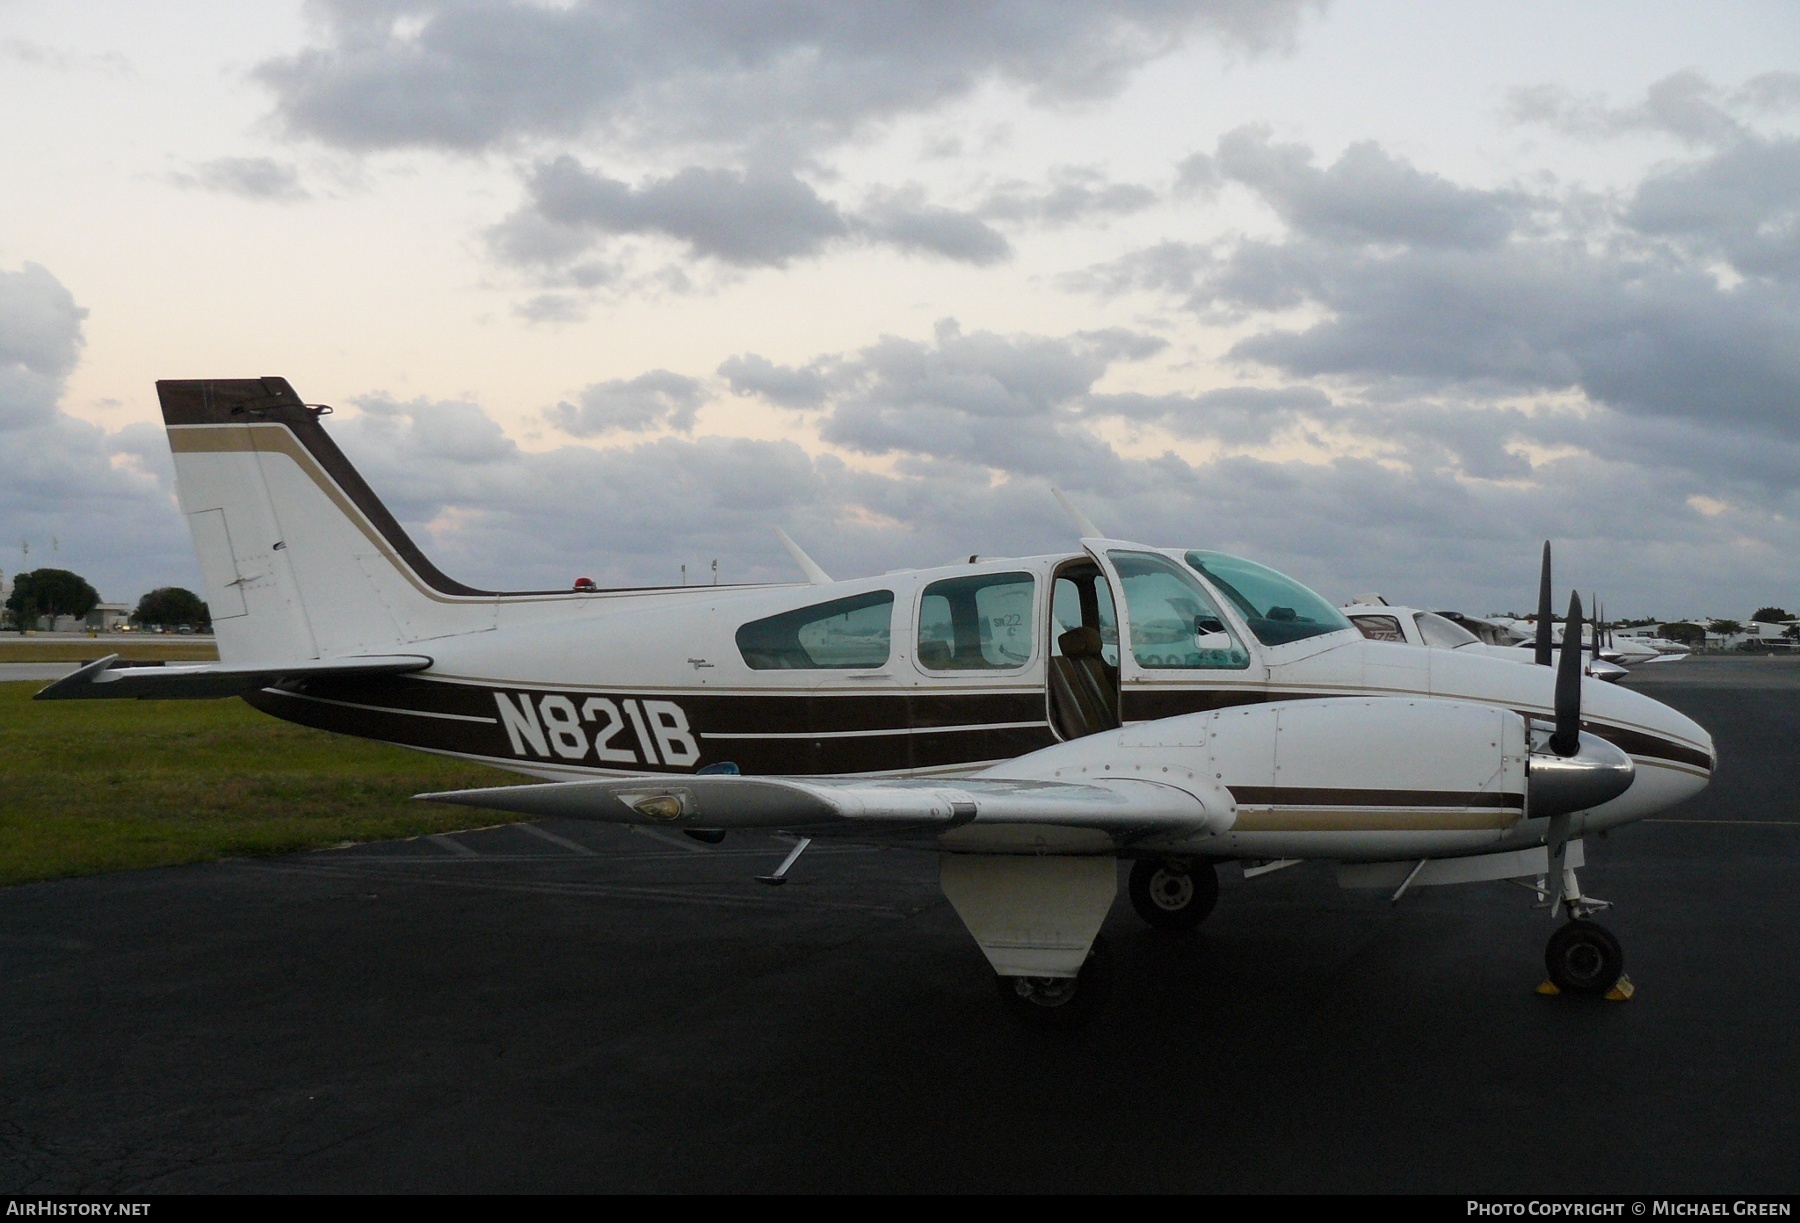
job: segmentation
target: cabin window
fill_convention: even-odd
[[[1398,618],[1391,615],[1358,615],[1350,618],[1352,622],[1365,638],[1377,641],[1400,643],[1405,643],[1406,639]]]
[[[1179,565],[1158,554],[1110,551],[1107,555],[1122,584],[1129,628],[1131,652],[1138,666],[1145,669],[1244,668],[1250,664],[1248,654],[1202,586]]]
[[[917,656],[922,667],[935,671],[1008,670],[1023,666],[1032,658],[1035,581],[1030,573],[1010,572],[948,579],[927,585],[920,603]]]
[[[1090,564],[1084,568],[1071,568],[1059,573],[1055,579],[1052,607],[1051,655],[1056,656],[1063,654],[1060,637],[1069,630],[1086,626],[1098,629],[1101,642],[1101,658],[1108,665],[1116,668],[1118,664],[1118,630],[1110,585],[1100,571]]]
[[[736,634],[737,645],[746,664],[753,669],[851,669],[884,667],[890,656],[893,591],[880,590],[811,606],[744,624]]]

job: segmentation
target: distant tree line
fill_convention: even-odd
[[[84,618],[99,601],[99,595],[92,585],[75,573],[63,569],[42,568],[18,574],[4,606],[12,622],[21,633],[34,626],[40,618],[64,616]]]
[[[140,625],[190,625],[198,629],[210,627],[210,615],[206,604],[190,590],[178,587],[164,587],[153,590],[142,597],[131,617],[132,623]]]
[[[34,628],[43,618],[54,620],[63,616],[83,620],[100,602],[97,590],[80,575],[63,569],[43,568],[18,574],[4,604],[5,622],[22,633]],[[210,614],[206,605],[195,593],[180,587],[161,587],[143,596],[130,618],[135,625],[188,626],[201,631],[210,627]]]

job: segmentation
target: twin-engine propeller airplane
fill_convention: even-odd
[[[1715,764],[1710,736],[1686,716],[1632,691],[1583,681],[1574,649],[1557,670],[1367,640],[1326,600],[1271,569],[1215,551],[1153,548],[1084,531],[1081,550],[834,581],[795,548],[809,584],[496,593],[458,584],[432,566],[351,466],[284,379],[159,382],[181,501],[196,543],[222,660],[217,664],[138,668],[106,657],[47,687],[39,698],[240,696],[262,711],[307,725],[488,763],[550,782],[425,796],[481,808],[672,828],[709,840],[746,828],[936,851],[945,893],[989,959],[1008,1005],[1027,1022],[1062,1026],[1093,1015],[1106,975],[1095,937],[1115,898],[1117,859],[1129,858],[1132,904],[1154,926],[1192,929],[1215,904],[1218,862],[1237,860],[1252,874],[1303,859],[1335,860],[1344,885],[1391,888],[1495,879],[1535,880],[1552,910],[1569,913],[1545,953],[1552,980],[1563,990],[1604,993],[1621,981],[1623,955],[1576,882],[1583,835],[1645,817],[1699,792]]]

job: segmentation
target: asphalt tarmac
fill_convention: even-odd
[[[1642,670],[1630,681],[1711,728],[1723,757],[1714,785],[1689,806],[1589,843],[1583,888],[1618,904],[1604,920],[1622,938],[1638,995],[1626,1004],[1537,997],[1550,921],[1525,891],[1501,883],[1413,890],[1395,907],[1380,893],[1338,891],[1328,866],[1305,865],[1247,881],[1227,870],[1218,911],[1195,937],[1151,933],[1121,899],[1108,925],[1118,981],[1104,1021],[1079,1035],[1022,1032],[998,1004],[982,957],[936,890],[934,862],[921,855],[815,846],[780,890],[753,883],[787,848],[773,839],[734,836],[719,848],[567,822],[21,887],[0,892],[0,1188],[9,1191],[1100,1191],[1793,1192],[1800,1187],[1800,993],[1799,810],[1793,791],[1800,662],[1698,660]]]

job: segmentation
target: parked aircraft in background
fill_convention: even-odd
[[[1341,608],[1347,618],[1370,640],[1441,649],[1457,650],[1527,665],[1536,662],[1528,648],[1486,643],[1462,625],[1445,614],[1392,605],[1378,595],[1359,597],[1359,601]],[[1629,673],[1625,667],[1585,654],[1582,673],[1594,678],[1615,682]]]
[[[371,491],[284,379],[159,382],[181,504],[195,539],[222,658],[218,664],[138,668],[106,657],[47,687],[38,698],[237,696],[289,721],[498,765],[551,783],[429,795],[478,808],[674,828],[710,841],[739,828],[912,847],[939,853],[943,890],[991,963],[1009,1007],[1030,1023],[1065,1024],[1091,1017],[1106,977],[1094,940],[1116,893],[1116,861],[1132,860],[1130,895],[1138,914],[1156,926],[1191,929],[1213,908],[1219,862],[1242,861],[1250,874],[1310,858],[1336,861],[1345,886],[1409,887],[1490,879],[1538,879],[1552,911],[1569,914],[1545,949],[1550,976],[1563,989],[1603,993],[1620,983],[1624,955],[1577,884],[1582,836],[1658,813],[1703,789],[1715,764],[1711,737],[1685,715],[1631,690],[1584,682],[1572,658],[1554,672],[1451,649],[1406,650],[1366,640],[1340,611],[1300,584],[1255,562],[1215,551],[1157,548],[1088,533],[1076,550],[834,581],[796,549],[807,584],[506,592],[473,589],[441,574]],[[806,840],[770,878],[784,877]]]

